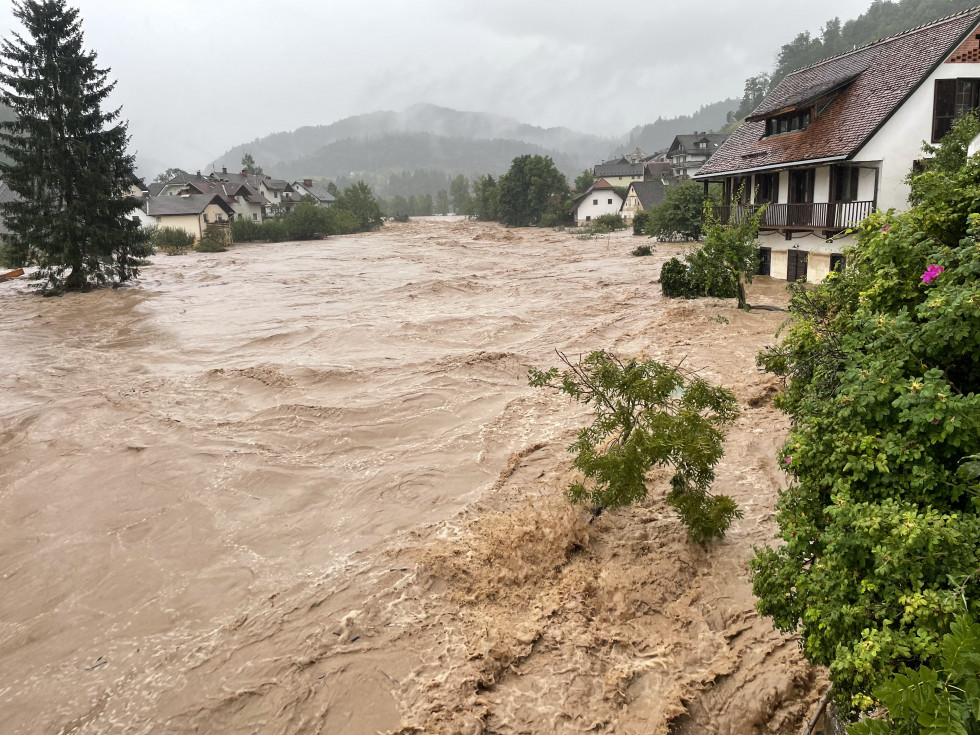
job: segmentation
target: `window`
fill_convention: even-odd
[[[779,173],[768,173],[766,174],[757,174],[755,177],[755,184],[756,190],[755,199],[756,203],[775,203],[778,199],[779,177]]]
[[[258,219],[258,214],[256,213],[252,213],[253,221],[257,221]]]
[[[833,181],[832,197],[834,202],[852,202],[858,200],[859,168],[852,166],[835,166],[832,173]]]
[[[846,257],[842,254],[831,254],[830,259],[830,270],[833,271],[843,272],[845,270],[846,262]]]
[[[203,214],[203,219],[204,223],[209,223],[209,215],[206,213]]]
[[[593,205],[598,205],[598,199],[593,199]]]
[[[941,79],[935,81],[934,109],[932,135],[932,142],[937,143],[948,133],[952,126],[953,121],[967,113],[980,108],[980,79],[974,78],[960,78],[956,79]]]
[[[613,204],[613,199],[611,198],[609,198],[607,203],[610,205]]]
[[[591,216],[586,216],[586,221],[590,221],[591,220]]]
[[[769,136],[801,131],[807,128],[810,123],[812,116],[812,112],[809,107],[805,110],[797,110],[793,112],[767,119],[766,123],[765,136]]]

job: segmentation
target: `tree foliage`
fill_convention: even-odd
[[[188,176],[188,173],[179,167],[172,167],[166,169],[155,177],[154,182],[157,183],[166,184],[176,177],[180,176],[184,177]]]
[[[83,49],[83,35],[78,11],[66,6],[64,0],[27,0],[15,3],[13,15],[24,26],[24,33],[11,32],[0,48],[0,100],[16,112],[16,119],[0,124],[0,150],[9,160],[0,164],[0,176],[20,198],[4,205],[4,216],[11,233],[8,249],[22,263],[39,265],[37,279],[45,281],[44,288],[78,290],[109,281],[123,282],[138,275],[136,251],[145,239],[139,225],[128,217],[141,201],[124,193],[135,180],[133,156],[127,153],[127,128],[118,110],[102,111],[102,106],[116,84],[108,81],[108,71],[96,66],[96,55]]]
[[[564,175],[559,171],[550,157],[537,155],[523,155],[514,159],[509,170],[499,181],[498,189],[497,213],[499,221],[505,225],[523,227],[537,225],[547,213],[561,218],[568,193],[568,184]]]
[[[251,176],[262,176],[264,173],[262,167],[257,165],[251,153],[245,153],[242,158],[241,164],[246,173]]]
[[[359,231],[368,231],[378,229],[382,226],[383,220],[380,206],[375,198],[371,189],[367,184],[361,181],[346,187],[342,193],[337,197],[334,207],[352,212],[359,220]]]
[[[465,176],[461,174],[453,178],[450,184],[449,195],[453,214],[461,214],[469,196],[470,187],[469,182]]]
[[[473,179],[472,192],[464,207],[463,213],[482,221],[495,221],[498,217],[498,184],[491,174]]]
[[[689,180],[666,188],[663,201],[658,205],[652,206],[648,211],[646,229],[647,234],[661,241],[673,241],[678,239],[699,240],[703,231],[703,220],[702,215],[705,203],[704,189],[702,184]]]
[[[875,704],[873,692],[896,673],[936,667],[944,636],[959,613],[977,617],[980,557],[980,502],[976,456],[980,449],[980,218],[980,160],[974,156],[954,171],[936,164],[910,180],[916,205],[902,215],[876,213],[861,224],[846,272],[832,274],[817,287],[796,286],[790,306],[795,320],[780,345],[759,355],[760,365],[789,381],[775,404],[792,417],[793,428],[779,458],[793,482],[779,497],[777,520],[783,545],[758,550],[753,565],[753,584],[760,610],[783,631],[800,632],[805,655],[813,662],[828,666],[842,705],[862,710]]]
[[[573,466],[584,475],[582,481],[573,483],[566,492],[572,503],[589,503],[595,516],[604,509],[625,506],[646,498],[646,475],[653,466],[669,466],[674,469],[668,501],[679,514],[692,541],[702,543],[724,535],[733,518],[742,517],[735,503],[727,496],[710,494],[715,466],[723,454],[721,427],[732,423],[739,415],[735,394],[674,367],[652,360],[624,362],[605,351],[596,351],[574,364],[561,352],[557,353],[566,370],[530,371],[530,384],[535,387],[549,386],[594,408],[593,424],[583,429],[568,450],[576,455]]]

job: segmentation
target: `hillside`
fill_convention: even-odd
[[[728,114],[739,105],[738,99],[726,99],[701,107],[694,115],[671,118],[659,118],[653,123],[633,128],[630,132],[628,144],[621,152],[631,151],[638,147],[649,153],[655,152],[669,147],[676,135],[698,131],[711,132],[719,130],[725,126]]]
[[[510,118],[484,113],[459,111],[420,103],[402,112],[382,111],[347,118],[328,125],[303,127],[291,132],[280,132],[232,148],[217,159],[215,165],[236,168],[247,151],[261,166],[287,176],[283,163],[294,173],[330,178],[351,172],[403,168],[443,168],[457,172],[482,172],[506,170],[514,156],[523,153],[540,153],[563,159],[573,172],[607,156],[620,141],[577,132],[564,128],[542,128],[521,123]],[[437,156],[438,163],[425,159],[412,150],[400,150],[399,145],[422,144],[425,154]]]

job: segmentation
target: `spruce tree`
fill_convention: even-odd
[[[0,176],[21,199],[4,205],[3,215],[12,234],[7,250],[24,263],[37,265],[46,290],[82,290],[107,281],[123,282],[137,275],[135,252],[143,239],[138,225],[127,216],[139,205],[139,199],[125,194],[134,181],[134,157],[126,152],[128,137],[126,123],[120,120],[120,109],[104,112],[101,107],[116,84],[107,80],[109,70],[97,67],[95,53],[84,50],[80,14],[61,0],[25,0],[14,3],[14,16],[23,24],[23,33],[11,32],[0,47],[0,101],[14,109],[16,120],[0,124],[0,150],[10,161],[0,163]]]

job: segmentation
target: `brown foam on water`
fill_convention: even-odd
[[[36,298],[19,283],[0,286],[0,716],[4,733],[208,733],[543,732],[793,732],[822,685],[788,640],[753,613],[746,566],[752,547],[772,537],[774,493],[783,481],[773,458],[787,426],[770,405],[773,382],[755,371],[754,356],[786,316],[777,312],[739,313],[730,301],[664,302],[655,283],[660,264],[681,246],[658,246],[654,258],[630,258],[635,241],[625,234],[591,242],[548,230],[508,230],[484,222],[412,222],[369,234],[309,243],[245,246],[217,255],[156,256],[137,286],[53,299]],[[730,433],[718,484],[746,510],[725,541],[706,550],[691,546],[662,502],[666,478],[653,474],[646,505],[605,515],[590,527],[560,497],[570,475],[567,445],[586,417],[581,407],[526,383],[527,368],[555,364],[555,347],[573,355],[599,348],[684,363],[736,391],[745,414]],[[748,290],[755,303],[786,304],[782,286],[762,278]]]

